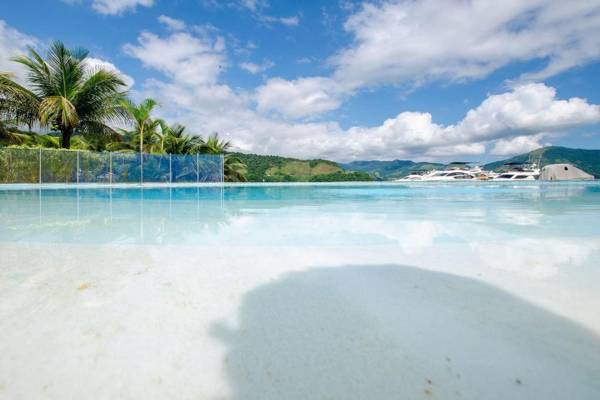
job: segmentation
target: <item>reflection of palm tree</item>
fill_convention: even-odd
[[[25,66],[30,89],[16,83],[6,74],[0,75],[0,112],[4,118],[13,119],[30,125],[35,122],[61,132],[61,147],[70,148],[71,136],[76,132],[91,136],[97,135],[106,136],[114,135],[114,130],[107,124],[127,119],[121,104],[124,94],[121,90],[126,86],[116,73],[100,69],[91,71],[86,61],[89,52],[82,49],[68,50],[63,43],[57,41],[52,44],[45,59],[31,47],[29,51],[30,55],[16,57],[14,61]]]
[[[239,158],[235,156],[227,153],[224,157],[224,172],[225,180],[231,182],[244,182],[248,180],[246,176],[248,171],[247,167]]]

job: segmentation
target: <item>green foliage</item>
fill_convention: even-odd
[[[201,154],[223,154],[227,152],[232,146],[231,142],[219,138],[218,134],[215,133],[207,139],[201,143],[199,149]]]
[[[247,166],[248,170],[247,179],[253,182],[261,182],[265,180],[267,170],[272,166],[280,166],[285,162],[286,158],[275,156],[261,156],[252,154],[234,153],[230,153],[239,159]]]
[[[203,142],[202,138],[198,136],[192,136],[185,133],[185,126],[176,123],[175,125],[168,127],[161,125],[161,129],[166,133],[164,144],[164,151],[173,154],[194,154],[199,151],[199,149]]]
[[[224,158],[224,170],[225,180],[228,182],[243,182],[247,181],[248,168],[239,158],[231,154],[227,154]]]
[[[0,130],[0,134],[6,133],[6,122],[9,121],[11,125],[16,125],[23,124],[30,127],[38,120],[39,99],[36,95],[24,87],[12,80],[12,75],[8,73],[4,73],[0,72],[0,121],[4,121]]]
[[[146,154],[152,154],[145,163],[145,176],[154,181],[168,181],[169,177],[164,175],[164,171],[168,171],[168,167],[164,165],[168,160],[167,154],[180,154],[184,155],[207,154],[215,155],[224,154],[224,169],[225,180],[229,182],[246,182],[248,168],[239,158],[232,154],[225,154],[224,150],[230,147],[230,143],[219,139],[218,135],[213,135],[205,142],[201,137],[184,134],[185,128],[179,124],[169,128],[162,120],[157,129],[147,129],[144,138],[144,149]],[[108,157],[102,153],[92,153],[99,150],[108,150],[123,154],[121,158],[124,162],[125,168],[122,172],[113,171],[126,182],[136,181],[139,177],[139,171],[128,166],[125,155],[130,155],[133,159],[135,165],[136,154],[139,148],[138,140],[141,136],[134,131],[121,130],[115,142],[105,141],[100,142],[101,138],[89,138],[79,135],[72,137],[72,148],[85,151],[85,159],[89,161],[92,166],[97,164],[105,170],[107,163],[94,163],[94,154],[99,154],[99,158]],[[0,132],[0,146],[23,149],[34,148],[48,148],[57,149],[61,147],[59,137],[52,134],[39,134],[32,132],[24,132],[9,128],[4,132]],[[65,175],[55,163],[61,164],[61,160],[66,162],[64,171],[69,171],[72,167],[69,156],[54,156],[48,178],[58,182],[72,182],[71,177]],[[95,167],[86,172],[92,176],[99,175],[106,175],[109,171],[96,171]],[[15,177],[0,177],[0,181],[10,182]],[[12,159],[7,156],[3,167],[7,170],[9,163]],[[38,182],[39,176],[24,181]],[[146,127],[153,125],[153,120],[148,118]],[[90,182],[103,180],[88,178]],[[154,172],[162,175],[152,176]],[[24,167],[27,157],[22,163]],[[33,153],[38,160],[37,153]],[[76,154],[72,152],[67,154]]]
[[[137,105],[127,99],[121,100],[121,105],[133,123],[133,130],[129,131],[123,130],[120,131],[121,137],[127,140],[119,141],[124,144],[119,150],[128,150],[140,152],[164,153],[164,128],[159,133],[159,128],[162,128],[163,121],[157,119],[153,119],[151,114],[158,104],[154,99],[148,98]]]
[[[313,160],[301,160],[290,158],[275,156],[266,156],[253,154],[235,153],[231,153],[247,165],[248,171],[247,177],[250,182],[310,182],[355,181],[369,181],[373,179],[367,174],[361,173],[347,173],[337,164],[333,162],[319,159]]]
[[[322,174],[311,177],[310,182],[330,182],[353,181],[372,181],[373,179],[368,173],[362,172],[337,172],[329,174]]]
[[[32,149],[28,150],[7,148],[0,151],[0,183],[11,183],[15,182],[30,183],[39,183],[39,149]],[[31,161],[35,159],[35,163]]]

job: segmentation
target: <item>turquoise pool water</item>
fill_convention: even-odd
[[[600,182],[534,183],[259,185],[135,188],[0,188],[0,355],[0,398],[220,398],[224,399],[339,398],[584,399],[600,399]]]
[[[84,188],[0,190],[0,241],[32,241],[84,243],[203,244],[208,242],[223,245],[317,245],[393,244],[423,246],[416,239],[470,242],[484,240],[483,233],[497,240],[536,238],[548,240],[555,239],[600,238],[600,183],[535,184],[477,184],[413,185],[328,185],[230,186],[139,188]],[[441,226],[444,233],[423,237],[405,232],[407,224],[424,221]],[[245,230],[239,231],[240,222],[247,224]],[[472,237],[476,231],[479,239]]]

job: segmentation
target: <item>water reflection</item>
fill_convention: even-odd
[[[82,243],[175,243],[185,241],[188,234],[217,228],[227,223],[228,218],[224,213],[222,188],[203,188],[121,189],[105,188],[103,189],[71,189],[12,191],[0,192],[2,226],[0,230],[0,240],[75,242]]]
[[[597,184],[537,185],[441,185],[368,185],[187,187],[117,189],[113,188],[91,189],[16,190],[0,191],[0,241],[45,241],[87,243],[199,244],[274,245],[396,245],[406,253],[417,253],[442,242],[475,243],[530,238],[537,240],[589,238],[600,235],[600,192]]]

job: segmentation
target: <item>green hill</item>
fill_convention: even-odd
[[[491,163],[485,165],[484,169],[496,170],[502,167],[505,162],[534,162],[544,166],[549,164],[562,163],[568,163],[573,165],[588,173],[594,175],[596,179],[600,178],[600,150],[574,149],[563,147],[552,146],[542,148],[504,160]]]
[[[405,176],[416,170],[428,170],[440,168],[444,166],[443,164],[424,162],[415,162],[407,160],[395,160],[391,161],[355,161],[348,163],[340,164],[343,168],[349,171],[365,172],[372,176],[376,179],[385,180],[400,178]]]
[[[373,179],[367,174],[362,172],[347,172],[335,162],[320,159],[308,160],[302,160],[291,158],[276,156],[268,156],[252,154],[238,153],[232,153],[248,166],[248,181],[253,182],[321,182],[344,181],[369,181]]]

